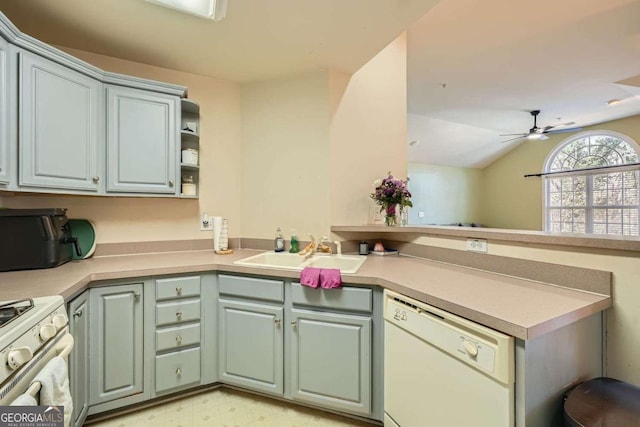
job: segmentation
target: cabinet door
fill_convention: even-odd
[[[74,346],[69,358],[69,378],[73,404],[73,425],[77,427],[82,426],[87,415],[88,407],[89,391],[89,313],[88,309],[89,305],[89,291],[85,291],[79,296],[70,302],[68,307],[70,322],[70,332],[74,339]]]
[[[283,395],[283,333],[282,328],[283,308],[247,302],[228,301],[220,299],[219,304],[219,365],[221,381],[268,393]]]
[[[128,285],[121,285],[91,289],[91,347],[92,381],[90,385],[90,404],[97,404],[143,392],[143,308],[142,301],[143,283]]]
[[[80,190],[97,191],[100,177],[98,164],[99,150],[99,131],[101,127],[99,120],[102,92],[101,83],[91,78],[33,54],[22,51],[19,56],[19,182],[21,186],[58,188]]]
[[[291,359],[291,390],[293,399],[351,413],[368,416],[371,411],[371,319],[367,317],[342,314],[324,313],[292,309]]]
[[[9,97],[8,76],[9,72],[8,57],[8,43],[0,37],[0,183],[9,183],[9,140],[10,136],[9,131]]]
[[[107,191],[115,192],[165,193],[176,194],[176,155],[178,136],[177,132],[178,97],[154,93],[141,90],[107,85]]]

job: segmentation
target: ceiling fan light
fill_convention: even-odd
[[[527,137],[527,139],[534,140],[542,140],[546,136],[540,133],[537,133],[533,132],[535,133],[530,133]]]
[[[220,21],[226,16],[227,4],[227,0],[145,0],[148,2],[176,10],[203,18],[210,19],[214,21]]]

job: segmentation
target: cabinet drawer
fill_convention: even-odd
[[[200,382],[200,348],[195,348],[162,355],[156,357],[155,370],[155,383],[156,392],[160,392],[187,385]]]
[[[195,300],[188,300],[173,302],[156,303],[156,325],[161,325],[191,321],[200,319],[200,299]]]
[[[200,276],[194,276],[192,277],[183,277],[160,279],[156,280],[156,299],[159,300],[173,298],[200,296]]]
[[[200,324],[193,324],[191,325],[186,325],[177,327],[173,327],[159,330],[156,331],[156,351],[174,349],[200,343]]]
[[[284,302],[284,282],[280,280],[273,280],[235,276],[219,275],[219,290],[220,294],[252,298],[271,301]]]
[[[313,289],[296,283],[292,283],[292,301],[294,305],[311,306],[324,308],[368,312],[372,312],[372,290],[368,288],[350,287],[346,287],[335,289]]]

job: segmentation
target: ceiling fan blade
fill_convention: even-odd
[[[542,129],[543,133],[545,133],[552,129],[559,127],[561,127],[575,125],[575,122],[571,121],[573,122],[568,122],[560,124],[554,125],[546,126]]]
[[[555,134],[560,133],[577,132],[582,130],[582,128],[580,127],[577,127],[573,128],[562,129],[546,131],[543,133],[548,134]]]
[[[506,139],[508,140],[501,141],[502,144],[521,139],[527,136],[527,134],[525,134],[514,138]]]

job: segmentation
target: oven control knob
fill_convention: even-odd
[[[12,369],[16,369],[31,360],[33,356],[33,354],[30,348],[25,346],[26,347],[18,347],[9,351],[7,361],[8,366]]]
[[[43,341],[46,341],[52,338],[56,335],[57,331],[56,327],[52,324],[46,324],[42,326],[41,325],[39,332],[40,339]]]
[[[462,344],[465,350],[470,357],[475,358],[476,358],[478,354],[478,350],[477,345],[473,342],[468,340],[464,340]]]
[[[66,316],[62,314],[57,314],[59,315],[54,315],[52,319],[52,323],[58,331],[59,330],[63,328],[63,327],[67,325],[67,320]]]

